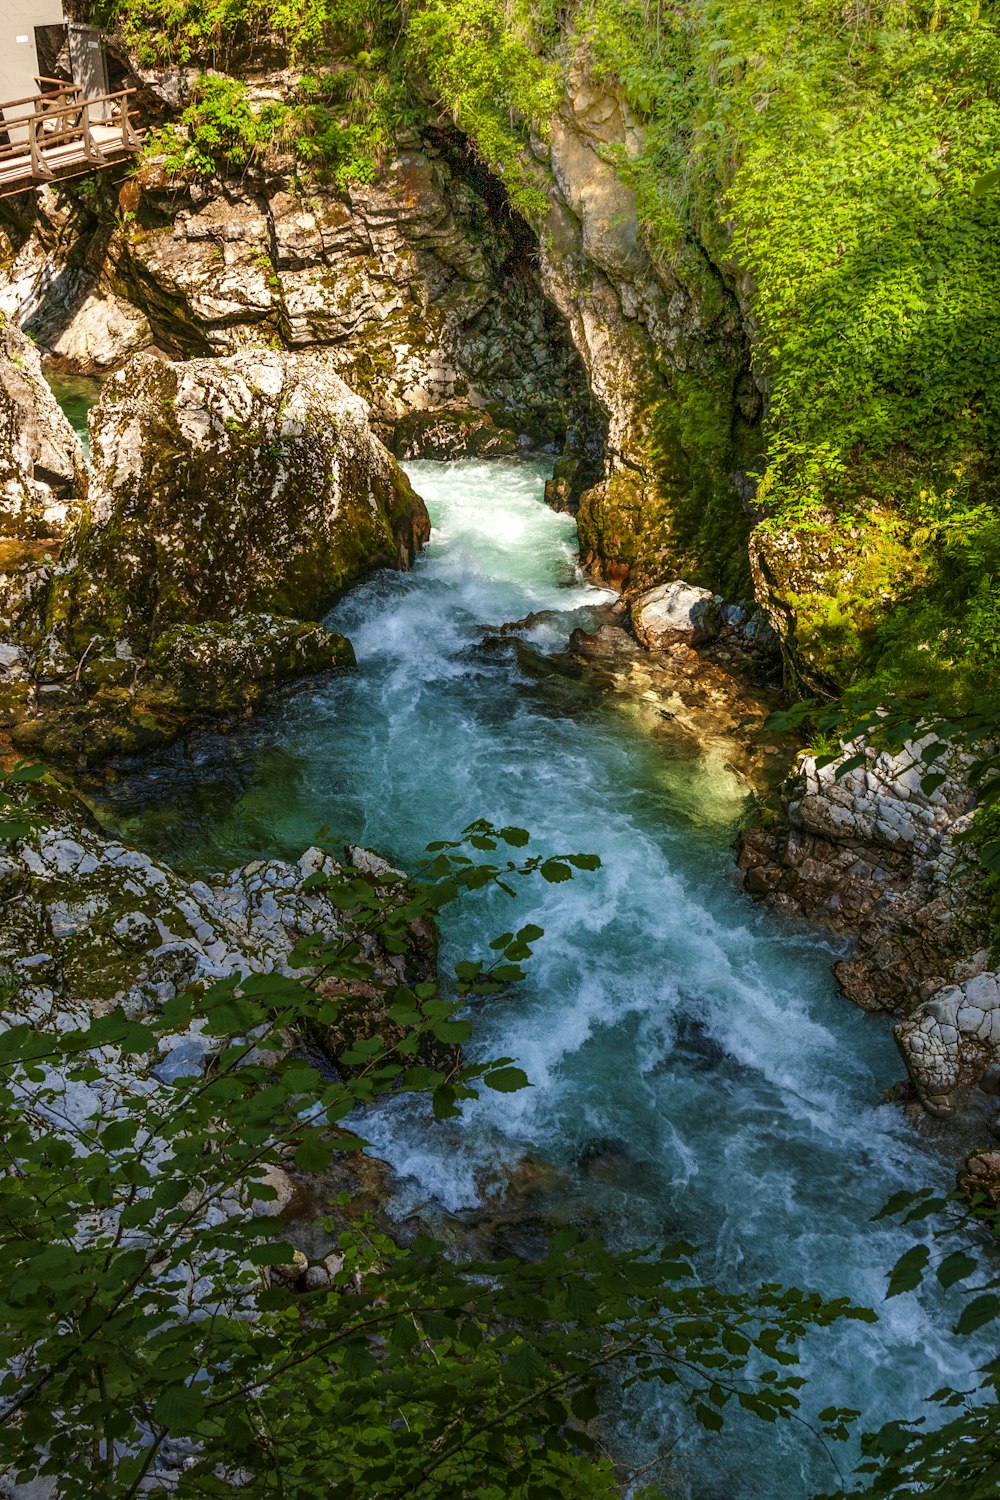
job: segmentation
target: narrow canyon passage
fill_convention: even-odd
[[[187,868],[211,869],[260,854],[299,852],[323,827],[415,866],[427,840],[451,836],[476,817],[527,827],[537,851],[597,851],[603,867],[568,884],[523,887],[515,904],[497,894],[469,904],[445,938],[450,956],[480,953],[494,934],[529,920],[546,929],[526,985],[479,1011],[475,1051],[518,1058],[534,1087],[514,1096],[489,1096],[456,1124],[434,1126],[410,1104],[383,1110],[364,1125],[374,1150],[399,1169],[401,1212],[432,1201],[444,1217],[489,1200],[507,1170],[524,1186],[506,1233],[530,1246],[531,1220],[579,1219],[626,1243],[685,1237],[699,1245],[702,1274],[728,1285],[780,1281],[879,1307],[877,1327],[845,1322],[807,1345],[808,1416],[833,1403],[864,1409],[866,1425],[919,1411],[921,1400],[946,1381],[960,1386],[978,1358],[974,1341],[950,1339],[951,1305],[932,1291],[882,1304],[886,1272],[913,1236],[871,1216],[897,1187],[948,1182],[949,1171],[881,1094],[902,1071],[885,1019],[862,1016],[837,995],[822,942],[782,930],[736,888],[729,847],[746,791],[722,762],[674,758],[627,705],[543,663],[608,598],[577,574],[575,523],[543,505],[544,464],[523,460],[408,465],[435,524],[431,542],[410,574],[381,574],[335,609],[331,623],[355,642],[359,672],[298,692],[261,727],[158,756],[106,786],[100,811],[128,839]],[[637,1414],[640,1457],[676,1437],[677,1491],[704,1500],[799,1500],[836,1483],[822,1446],[800,1427],[769,1428],[734,1415],[720,1439],[710,1442],[676,1403]],[[532,651],[488,630],[542,612],[522,633]],[[853,1456],[835,1448],[845,1472]]]

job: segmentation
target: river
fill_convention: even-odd
[[[329,619],[356,647],[359,671],[288,695],[260,724],[230,738],[207,737],[125,769],[101,794],[103,815],[131,840],[187,869],[211,869],[262,853],[296,853],[324,828],[414,865],[425,845],[481,817],[528,828],[538,851],[596,851],[599,872],[474,902],[445,928],[446,956],[481,952],[492,935],[527,919],[546,929],[525,986],[477,1012],[476,1052],[517,1057],[533,1085],[519,1095],[486,1097],[454,1125],[433,1125],[425,1109],[391,1104],[367,1122],[372,1147],[399,1170],[401,1208],[435,1201],[443,1212],[474,1206],[525,1155],[551,1166],[544,1212],[596,1216],[614,1238],[631,1243],[681,1234],[700,1245],[699,1271],[728,1285],[780,1280],[881,1308],[877,1327],[848,1323],[809,1338],[804,1353],[807,1415],[833,1403],[863,1408],[868,1422],[918,1414],[921,1400],[947,1380],[964,1380],[976,1351],[948,1334],[953,1305],[932,1292],[882,1303],[886,1273],[911,1236],[872,1215],[896,1188],[948,1181],[949,1170],[882,1094],[902,1070],[885,1019],[862,1015],[839,997],[829,972],[832,954],[819,939],[785,930],[737,888],[730,845],[743,807],[743,790],[723,768],[676,757],[600,689],[523,666],[511,642],[483,643],[484,630],[541,610],[558,612],[529,633],[537,650],[555,652],[607,597],[577,573],[574,522],[543,505],[543,465],[526,460],[407,465],[433,519],[433,538],[411,574],[382,574],[347,596]],[[802,1500],[837,1481],[824,1449],[800,1426],[763,1427],[744,1417],[711,1438],[674,1405],[650,1400],[623,1420],[627,1442],[644,1455],[659,1441],[675,1444],[673,1490],[696,1500]]]

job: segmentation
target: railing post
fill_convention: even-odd
[[[134,150],[139,148],[139,137],[131,127],[129,102],[130,90],[124,90],[121,96],[121,104],[122,144],[125,149]]]
[[[37,134],[37,115],[33,113],[28,119],[28,135],[31,165],[31,173],[34,178],[51,179],[54,175],[45,160],[43,151],[39,149]]]
[[[89,101],[83,100],[81,118],[83,153],[84,159],[90,163],[97,165],[104,163],[106,159],[94,143],[90,118]]]

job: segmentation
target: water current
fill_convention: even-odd
[[[104,815],[132,840],[189,869],[211,869],[262,853],[297,852],[324,826],[413,865],[426,844],[480,817],[527,827],[538,850],[598,852],[603,868],[567,883],[478,900],[444,932],[449,955],[481,951],[495,933],[530,919],[546,930],[525,986],[478,1011],[476,1051],[518,1058],[533,1086],[519,1095],[486,1097],[456,1125],[433,1126],[424,1110],[389,1106],[367,1123],[372,1146],[399,1170],[401,1207],[435,1202],[443,1213],[470,1208],[525,1156],[548,1164],[545,1213],[587,1215],[624,1243],[683,1235],[700,1245],[699,1270],[731,1286],[778,1280],[880,1307],[877,1327],[849,1323],[811,1337],[805,1348],[806,1414],[833,1403],[863,1408],[869,1423],[919,1412],[922,1399],[946,1380],[963,1380],[976,1352],[949,1335],[953,1309],[929,1293],[882,1302],[886,1275],[910,1234],[871,1216],[896,1188],[948,1181],[949,1170],[882,1094],[901,1071],[886,1023],[853,1010],[836,992],[823,942],[782,928],[736,887],[730,847],[744,792],[724,767],[676,757],[600,689],[544,670],[544,660],[608,598],[577,573],[575,524],[542,503],[543,465],[527,460],[408,465],[435,523],[431,542],[411,574],[382,574],[344,599],[330,618],[356,645],[358,673],[302,689],[247,733],[188,745],[123,773],[102,797]],[[750,1417],[709,1438],[678,1407],[651,1401],[636,1416],[638,1449],[674,1440],[676,1492],[703,1500],[804,1500],[837,1478],[821,1446],[799,1427],[760,1428]],[[543,662],[525,665],[510,642],[484,641],[484,628],[552,611],[527,634]]]

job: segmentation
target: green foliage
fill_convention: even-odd
[[[39,806],[38,785],[46,775],[45,766],[22,760],[0,776],[0,846],[17,839],[25,838],[45,825],[47,818]]]
[[[410,67],[424,72],[457,124],[504,183],[512,199],[529,220],[539,220],[547,209],[547,200],[527,163],[525,125],[534,124],[544,135],[560,97],[558,70],[540,56],[532,6],[522,0],[426,0],[411,13],[407,30],[407,62]]]
[[[841,1500],[860,1493],[887,1500],[904,1495],[931,1495],[966,1500],[994,1500],[1000,1479],[1000,1359],[989,1360],[964,1391],[945,1386],[929,1397],[930,1414],[906,1421],[895,1420],[863,1438],[857,1485],[823,1500]],[[959,1287],[966,1300],[953,1331],[962,1336],[977,1333],[1000,1317],[1000,1283],[995,1264],[996,1235],[1000,1229],[1000,1211],[986,1194],[942,1198],[928,1190],[896,1193],[876,1217],[898,1216],[904,1225],[924,1225],[924,1238],[905,1252],[889,1275],[889,1297],[915,1291],[931,1273],[942,1288]],[[957,1239],[960,1247],[950,1250],[946,1247]],[[992,1233],[992,1240],[984,1236],[984,1228]]]
[[[993,674],[998,647],[996,454],[1000,431],[994,363],[1000,286],[999,200],[993,171],[1000,146],[1000,54],[993,6],[901,0],[845,6],[840,1],[677,0],[654,9],[643,0],[585,0],[576,21],[578,43],[649,121],[645,143],[622,167],[635,187],[648,237],[659,254],[682,271],[698,240],[752,284],[756,365],[769,386],[768,452],[759,487],[776,533],[793,538],[806,557],[833,552],[815,587],[794,592],[797,636],[834,680],[845,683],[858,669],[885,693],[906,694],[915,678],[961,700],[983,690]],[[720,203],[732,217],[730,239],[718,228]]]
[[[238,80],[214,74],[205,74],[197,81],[192,91],[192,100],[180,116],[180,129],[168,125],[150,150],[159,150],[166,144],[166,169],[173,175],[210,175],[219,170],[238,172],[262,160],[283,123],[285,112],[281,105],[272,104],[255,111],[247,101],[245,85]]]
[[[794,1343],[807,1329],[868,1312],[775,1285],[729,1295],[697,1282],[686,1244],[618,1253],[571,1230],[555,1234],[540,1261],[465,1259],[423,1234],[401,1247],[365,1218],[341,1223],[332,1283],[309,1293],[295,1284],[294,1251],[262,1209],[275,1200],[274,1170],[313,1176],[363,1146],[364,1109],[388,1093],[423,1096],[437,1118],[453,1115],[484,1088],[509,1093],[527,1081],[510,1058],[463,1062],[459,1049],[472,1035],[462,1004],[515,983],[543,930],[533,924],[498,936],[487,957],[457,965],[451,998],[436,983],[405,978],[412,931],[466,893],[534,877],[558,884],[598,864],[589,854],[504,856],[528,844],[526,831],[475,823],[458,839],[434,844],[418,877],[309,876],[344,916],[339,936],[306,938],[292,954],[289,972],[234,977],[179,996],[153,1014],[43,1017],[8,1010],[0,1037],[0,1136],[6,1168],[0,1176],[0,1468],[30,1479],[54,1475],[59,1496],[133,1496],[179,1441],[186,1461],[172,1495],[360,1496],[511,1497],[614,1496],[618,1474],[591,1432],[606,1379],[674,1384],[702,1427],[716,1431],[730,1402],[772,1421],[797,1410]],[[352,989],[383,994],[392,1033],[346,1041],[332,1080],[315,1067],[300,1043],[335,1031]],[[390,983],[372,955],[398,954],[403,966]],[[443,1067],[423,1063],[428,1039],[452,1057]],[[23,767],[2,795],[19,802],[29,774]]]
[[[354,181],[371,181],[391,154],[409,109],[402,73],[394,52],[399,38],[399,10],[393,0],[365,4],[358,0],[219,0],[207,7],[189,0],[107,0],[93,12],[106,24],[116,27],[135,56],[146,65],[198,65],[215,70],[201,74],[178,121],[150,138],[147,153],[166,152],[167,169],[176,176],[207,175],[220,171],[235,172],[264,164],[270,151],[293,152],[303,166],[342,186]],[[251,101],[239,74],[243,57],[270,44],[280,47],[292,67],[309,65],[290,85],[293,96],[286,101]]]

